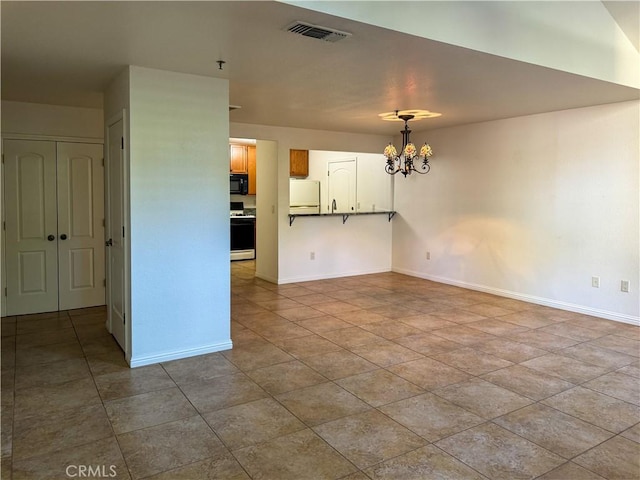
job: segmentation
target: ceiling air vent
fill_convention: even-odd
[[[326,27],[311,24],[304,22],[298,21],[286,27],[286,31],[304,36],[327,41],[330,42],[336,42],[351,36],[351,34]]]

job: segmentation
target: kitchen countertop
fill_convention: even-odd
[[[289,224],[291,227],[296,217],[321,217],[342,216],[343,224],[346,223],[349,216],[373,215],[377,215],[384,214],[388,215],[388,220],[390,221],[396,213],[396,211],[377,210],[377,211],[364,212],[342,213],[311,213],[289,214]]]

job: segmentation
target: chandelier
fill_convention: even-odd
[[[399,119],[405,122],[404,129],[400,132],[403,138],[401,152],[399,155],[392,142],[384,149],[384,154],[386,161],[385,172],[391,175],[402,173],[405,177],[413,172],[424,174],[428,173],[430,169],[430,165],[428,159],[433,153],[429,144],[425,143],[418,152],[414,144],[410,142],[410,136],[411,131],[408,127],[408,122],[417,116],[413,114],[404,112],[400,114],[396,109],[394,119]],[[421,162],[417,169],[414,162]],[[430,116],[439,116],[439,114],[434,114]],[[388,117],[383,119],[389,119]]]

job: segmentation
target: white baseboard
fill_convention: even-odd
[[[255,277],[266,281],[274,284],[278,284],[278,279],[274,277],[268,276],[270,275],[265,275],[256,271],[255,273]]]
[[[232,349],[232,340],[229,341],[188,350],[176,351],[153,355],[138,357],[132,357],[129,362],[131,368],[139,367],[149,365],[196,356]]]
[[[385,273],[391,271],[390,268],[385,268],[381,269],[378,269],[366,271],[342,272],[333,274],[307,275],[296,277],[283,278],[279,278],[277,282],[279,284],[285,284],[330,279],[347,277],[372,274]]]
[[[620,313],[597,309],[581,305],[515,292],[451,279],[400,268],[394,268],[393,271],[415,277],[474,290],[531,303],[588,315],[634,325],[640,325],[640,317]]]

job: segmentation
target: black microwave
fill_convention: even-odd
[[[230,174],[230,194],[248,195],[248,174]]]

